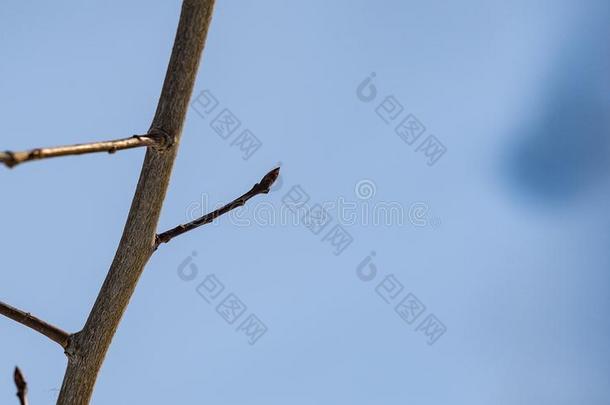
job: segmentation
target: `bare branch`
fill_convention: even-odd
[[[129,149],[138,147],[151,146],[162,148],[170,146],[172,142],[168,135],[158,131],[151,131],[151,133],[144,135],[135,135],[131,137],[114,140],[63,146],[44,148],[38,148],[26,151],[13,152],[9,151],[0,152],[0,162],[10,168],[24,162],[64,156],[103,152],[113,153],[119,150]]]
[[[255,184],[249,191],[222,207],[214,211],[192,221],[188,223],[179,225],[171,229],[155,236],[155,241],[154,250],[156,250],[160,244],[169,242],[173,238],[203,225],[213,222],[213,220],[226,213],[245,204],[251,198],[259,194],[265,194],[269,192],[272,185],[279,175],[280,168],[279,167],[272,170],[263,177],[260,182]]]
[[[18,367],[15,367],[14,374],[14,382],[17,388],[17,394],[16,394],[20,401],[20,405],[28,405],[27,392],[27,383],[23,375]]]
[[[120,242],[107,275],[82,331],[72,335],[67,349],[68,363],[57,405],[84,405],[89,403],[99,371],[119,324],[146,264],[151,256],[158,221],[168,185],[197,72],[214,5],[214,0],[183,0],[181,12],[175,39],[163,86],[151,128],[157,128],[171,135],[173,144],[165,150],[147,149],[141,172]]]
[[[0,314],[4,315],[9,318],[30,328],[46,336],[60,345],[65,349],[68,344],[70,334],[26,312],[20,310],[0,301]]]

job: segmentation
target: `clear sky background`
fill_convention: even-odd
[[[163,231],[210,207],[238,197],[280,161],[282,180],[271,194],[257,197],[235,217],[228,217],[163,245],[150,260],[113,342],[96,385],[93,404],[391,404],[610,404],[610,359],[608,313],[610,306],[609,62],[610,4],[605,0],[423,2],[342,0],[330,2],[218,1],[193,97],[206,88],[220,103],[210,116],[202,117],[190,109],[160,224]],[[122,137],[146,131],[154,114],[178,20],[180,1],[33,2],[7,1],[0,3],[0,81],[1,149],[20,149]],[[81,329],[114,256],[137,180],[144,150],[56,159],[1,170],[0,299],[71,331]],[[0,403],[15,403],[12,369],[19,364],[28,379],[32,404],[54,404],[67,362],[57,344],[8,319],[0,318]],[[343,224],[336,210],[329,209],[331,223],[317,235],[304,225],[281,219],[282,200],[296,184],[316,203],[344,201],[356,206],[357,220]],[[407,145],[393,130],[408,113],[417,117],[427,130],[415,145]],[[211,120],[226,107],[242,122],[238,131],[225,141],[210,126]],[[215,308],[232,292],[248,309],[233,325],[224,321]],[[420,317],[408,325],[394,308],[410,292],[427,307]],[[430,133],[443,143],[447,152],[431,167],[417,146]],[[393,203],[407,220],[374,225],[369,217],[374,208]],[[354,241],[338,256],[323,235],[340,223]],[[393,96],[405,108],[396,121],[386,124],[375,111],[386,96]],[[196,289],[211,273],[226,287],[214,302],[206,303]],[[252,346],[238,325],[253,313],[268,329]],[[234,139],[248,128],[263,144],[247,161]],[[433,345],[419,326],[432,314],[447,330]],[[376,287],[391,274],[404,288],[387,304]],[[377,97],[369,103],[357,98],[357,87],[373,71]],[[357,267],[374,250],[375,279],[367,282],[358,278]],[[185,282],[178,273],[186,268],[196,272],[194,280]],[[262,221],[270,211],[276,221]]]

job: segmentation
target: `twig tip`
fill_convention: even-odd
[[[20,392],[25,390],[27,386],[27,384],[23,375],[20,369],[16,365],[14,372],[14,381],[16,386]]]
[[[259,183],[262,188],[266,190],[269,190],[271,186],[272,186],[279,176],[280,171],[280,167],[276,167],[276,168],[270,171],[261,179],[260,183]]]

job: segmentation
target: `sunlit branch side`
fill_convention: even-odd
[[[146,135],[135,135],[131,137],[113,140],[44,148],[37,148],[25,151],[6,151],[0,152],[0,162],[9,168],[25,162],[50,158],[75,155],[104,152],[113,153],[120,150],[150,146],[159,148],[163,148],[171,145],[172,139],[167,135],[157,130]]]

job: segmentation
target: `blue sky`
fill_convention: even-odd
[[[214,96],[207,116],[191,108],[159,226],[162,231],[243,193],[280,161],[282,178],[271,194],[257,197],[243,210],[162,246],[150,260],[106,358],[93,398],[93,404],[164,403],[271,404],[381,404],[410,401],[420,404],[608,404],[610,217],[608,81],[610,54],[605,43],[610,6],[604,0],[426,2],[341,0],[336,2],[222,1],[217,3],[193,97]],[[2,148],[11,150],[123,137],[146,131],[154,114],[176,27],[181,2],[60,2],[5,2],[0,5]],[[0,299],[73,332],[82,327],[112,260],[131,201],[144,151],[132,150],[110,155],[102,154],[29,163],[11,170],[1,170]],[[4,404],[13,399],[12,368],[19,364],[28,379],[32,404],[54,403],[67,360],[55,343],[3,317],[0,322],[0,395]],[[327,226],[312,229],[287,207],[296,193],[310,196],[305,207],[326,206]],[[396,134],[396,127],[410,114],[426,129],[411,145]],[[226,109],[241,122],[233,134],[216,133],[213,122]],[[396,310],[406,297],[417,297],[422,309],[416,319],[402,319]],[[241,327],[252,314],[267,328],[254,344]],[[423,146],[431,134],[447,149],[432,166]],[[236,319],[224,320],[222,302],[236,296],[245,309]],[[383,207],[395,207],[402,221],[375,224],[371,218]],[[372,73],[376,97],[363,102],[356,89]],[[205,281],[225,287],[209,303],[199,294]],[[262,146],[244,151],[239,139],[247,128]],[[332,246],[331,230],[343,229],[351,242],[348,246]],[[354,208],[355,220],[347,221],[332,205],[342,201]],[[439,321],[445,333],[426,335],[426,322]]]

